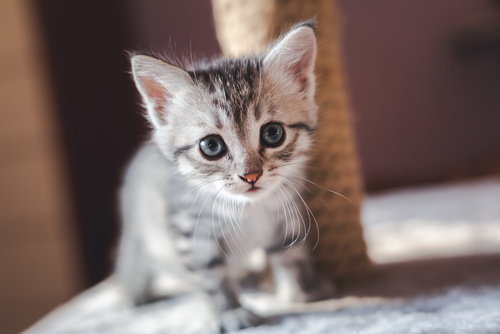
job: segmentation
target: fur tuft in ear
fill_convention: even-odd
[[[308,21],[297,25],[285,35],[273,46],[264,59],[264,67],[270,74],[275,73],[280,75],[284,75],[288,74],[298,81],[301,85],[301,90],[306,89],[309,85],[310,81],[313,77],[314,64],[317,50],[316,41],[314,30],[315,26],[314,21]]]
[[[192,84],[192,81],[187,72],[175,66],[171,65],[152,57],[143,55],[136,55],[131,58],[132,71],[135,83],[137,88],[141,94],[148,113],[148,119],[156,128],[166,124],[168,116],[169,107],[176,96]]]

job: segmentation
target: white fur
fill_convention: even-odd
[[[213,99],[225,100],[223,81],[214,83],[215,90],[209,92],[184,70],[147,56],[132,57],[133,76],[142,96],[152,128],[152,139],[138,153],[128,168],[121,194],[123,229],[116,272],[118,278],[137,302],[148,293],[167,295],[199,291],[208,284],[218,284],[228,275],[225,271],[201,274],[188,270],[188,266],[208,263],[219,251],[223,252],[232,268],[247,265],[249,270],[262,269],[267,260],[245,259],[247,254],[262,254],[262,250],[278,246],[288,238],[297,244],[314,222],[304,208],[300,194],[307,154],[312,144],[311,133],[292,124],[307,124],[308,129],[315,129],[317,120],[317,108],[314,102],[314,75],[313,71],[316,49],[314,33],[310,27],[304,26],[292,31],[276,44],[262,60],[257,101],[249,101],[244,137],[239,131],[238,126],[228,113],[218,108]],[[278,290],[284,299],[302,299],[302,294],[293,278],[297,276],[297,261],[304,261],[309,257],[305,246],[289,252],[286,259],[280,261],[277,255],[269,264],[276,269],[275,279],[282,283]],[[264,158],[257,158],[262,146],[260,135],[262,127],[269,122],[283,123],[286,134],[283,144],[275,148],[266,147]],[[203,157],[198,146],[203,137],[214,134],[222,137],[228,148],[228,155],[217,160],[209,161]],[[259,191],[252,193],[248,192],[250,186],[239,178],[259,159],[263,174],[258,181]],[[180,255],[190,248],[190,243],[172,231],[177,230],[193,231],[194,257]],[[296,140],[289,164],[272,157]],[[176,208],[190,203],[193,212],[176,212]],[[262,109],[260,119],[256,118],[253,109],[258,101]],[[237,93],[248,94],[252,88],[242,84]],[[211,167],[218,168],[215,173],[200,172]],[[212,283],[207,275],[216,277]],[[198,214],[198,219],[193,219],[193,213]]]

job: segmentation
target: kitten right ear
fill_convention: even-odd
[[[193,83],[188,73],[182,69],[149,56],[141,55],[136,55],[131,58],[131,62],[133,75],[136,86],[142,97],[148,112],[148,118],[155,127],[160,127],[165,124],[171,104],[174,97]]]
[[[263,62],[265,70],[280,77],[287,76],[301,83],[301,89],[308,89],[313,86],[314,78],[314,66],[317,50],[316,39],[314,31],[315,25],[314,21],[308,21],[300,24],[294,27],[275,44],[264,58]]]

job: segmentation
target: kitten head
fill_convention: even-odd
[[[316,42],[312,24],[302,24],[294,28],[273,45],[266,54],[252,58],[222,59],[190,69],[185,69],[149,56],[137,55],[131,58],[134,79],[147,110],[147,117],[153,128],[153,139],[168,160],[191,182],[215,193],[245,200],[263,198],[287,183],[293,184],[298,181],[306,162],[317,121],[317,108],[314,101],[315,83],[313,70],[316,53]]]

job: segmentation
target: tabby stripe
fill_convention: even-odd
[[[216,267],[221,266],[225,264],[225,262],[222,256],[220,256],[218,257],[213,258],[207,263],[206,267],[207,269],[211,269]]]
[[[307,131],[310,134],[314,133],[314,129],[312,128],[308,125],[304,123],[299,123],[301,122],[297,123],[296,123],[288,125],[289,128],[303,130]]]
[[[183,146],[179,148],[174,151],[174,157],[177,158],[181,155],[183,154],[194,146],[192,143],[191,145],[189,145]]]
[[[283,160],[287,162],[289,161],[292,155],[295,150],[296,142],[297,144],[298,134],[296,133],[294,137],[290,143],[283,149],[277,153],[273,154],[273,157],[279,159],[279,160]]]
[[[186,155],[185,158],[186,159],[201,173],[207,175],[205,176],[209,176],[219,172],[223,172],[225,170],[221,167],[219,167],[211,164],[201,163],[191,157]]]

